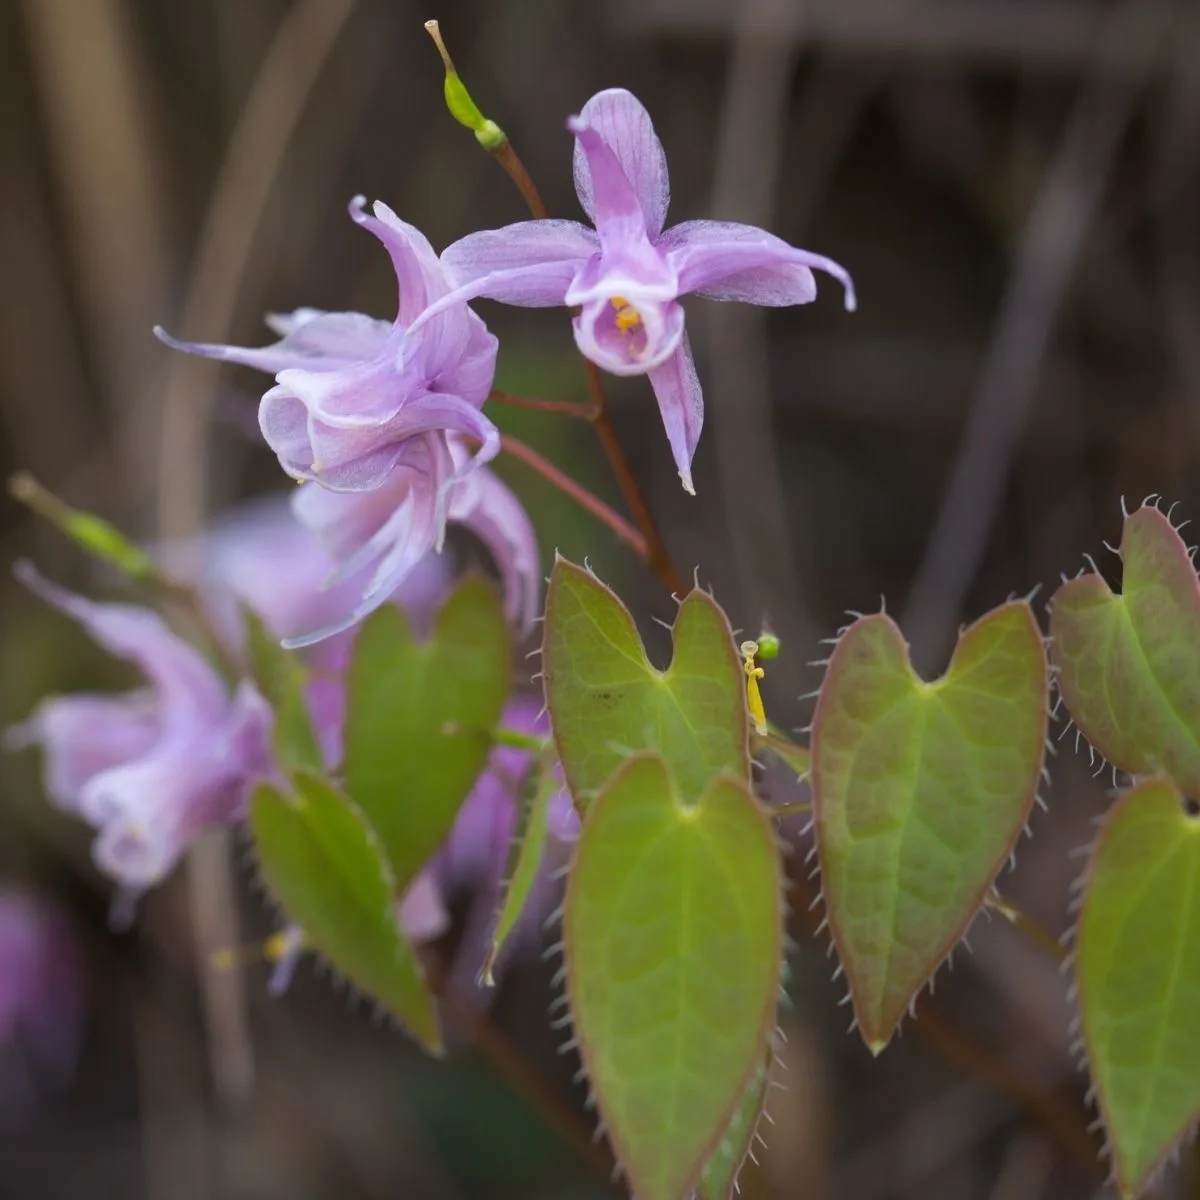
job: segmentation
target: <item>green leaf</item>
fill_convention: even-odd
[[[716,1150],[704,1166],[697,1191],[697,1200],[733,1200],[738,1176],[747,1157],[764,1110],[774,1058],[774,1048],[768,1040],[768,1046],[751,1078],[744,1088],[741,1097]]]
[[[811,783],[824,898],[833,937],[847,975],[859,1029],[870,1050],[880,1053],[909,1005],[962,935],[1010,853],[1029,816],[1042,766],[1047,723],[1047,666],[1038,626],[1028,604],[1013,602],[992,611],[961,635],[946,675],[932,683],[923,682],[911,667],[906,643],[896,625],[884,613],[858,619],[837,644],[823,682],[813,722]]]
[[[311,767],[319,772],[324,766],[322,752],[311,720],[306,693],[307,672],[297,657],[285,650],[257,612],[247,604],[241,606],[246,634],[246,649],[252,679],[274,711],[273,744],[282,769],[287,772],[299,767]]]
[[[1086,574],[1064,584],[1051,599],[1052,656],[1059,673],[1058,686],[1072,718],[1091,744],[1115,767],[1134,774],[1162,773],[1170,776],[1187,795],[1200,796],[1200,594],[1200,585],[1184,544],[1165,514],[1145,505],[1125,519],[1120,551],[1123,567],[1122,594],[1115,594],[1098,574]]]
[[[348,676],[343,766],[347,791],[381,837],[400,890],[407,886],[449,834],[461,806],[486,763],[493,730],[501,715],[510,686],[511,654],[507,624],[495,589],[481,576],[467,576],[441,609],[430,641],[417,643],[405,614],[396,606],[381,607],[366,620],[357,637]]]
[[[515,838],[515,854],[490,949],[483,969],[484,981],[489,987],[494,985],[493,968],[509,937],[521,916],[539,874],[547,843],[550,805],[560,786],[554,772],[554,760],[547,758],[538,764],[534,787],[528,792]]]
[[[651,749],[663,755],[684,801],[695,801],[721,772],[749,781],[745,678],[726,616],[708,593],[694,589],[680,605],[672,632],[674,648],[672,662],[664,673],[651,665],[630,614],[617,597],[587,571],[559,557],[554,566],[547,595],[543,655],[546,698],[553,734],[575,805],[582,812],[629,754]]]
[[[1200,819],[1185,812],[1183,799],[1170,782],[1153,778],[1122,797],[1107,814],[1086,871],[1083,904],[1076,935],[1075,970],[1085,1047],[1108,1137],[1115,1176],[1123,1197],[1138,1195],[1171,1149],[1200,1116]]]
[[[296,793],[290,797],[268,783],[259,786],[251,801],[251,824],[263,880],[290,919],[304,931],[306,941],[362,991],[393,1013],[430,1052],[442,1053],[442,1041],[436,1009],[415,954],[398,927],[396,909],[397,888],[376,835],[352,802],[315,774],[301,772],[295,778]]]
[[[638,1200],[676,1200],[698,1184],[702,1169],[719,1144],[755,1070],[773,1023],[780,983],[782,922],[780,851],[769,821],[745,784],[733,778],[718,779],[696,803],[688,804],[676,789],[662,756],[644,753],[628,761],[596,799],[583,826],[567,885],[564,920],[567,995],[580,1052],[615,1151]]]

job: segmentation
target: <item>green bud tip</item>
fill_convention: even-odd
[[[453,117],[465,127],[473,131],[479,144],[490,152],[498,151],[507,141],[507,137],[497,124],[483,116],[457,72],[440,33],[439,23],[435,20],[425,22],[425,28],[435,43],[445,68],[444,95],[447,107]]]

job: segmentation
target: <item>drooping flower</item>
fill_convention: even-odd
[[[0,891],[0,1096],[23,1091],[29,1082],[56,1086],[65,1082],[73,1069],[82,1025],[83,1009],[83,972],[79,950],[64,915],[48,902],[13,887]],[[20,1072],[12,1087],[5,1086],[10,1072]],[[33,1080],[26,1079],[26,1066],[32,1069]]]
[[[595,229],[570,220],[534,220],[469,235],[447,248],[441,258],[459,286],[422,319],[431,319],[446,306],[480,296],[529,307],[563,305],[575,307],[574,332],[580,351],[603,369],[619,375],[647,374],[654,389],[684,489],[692,493],[691,463],[703,420],[702,396],[678,298],[690,294],[770,306],[800,305],[816,298],[813,268],[829,272],[844,285],[847,309],[855,306],[852,279],[838,263],[792,246],[760,228],[729,222],[691,221],[663,230],[670,196],[666,157],[646,109],[628,90],[610,89],[594,95],[568,125],[575,137],[574,171],[577,194]]]
[[[7,746],[40,745],[45,753],[44,780],[49,797],[61,808],[82,818],[98,830],[92,853],[98,867],[121,885],[127,898],[135,897],[167,875],[194,837],[208,827],[237,819],[243,811],[249,784],[269,771],[270,708],[249,683],[242,683],[231,698],[217,673],[196,649],[175,635],[154,611],[128,604],[98,604],[49,583],[27,563],[19,563],[16,575],[42,598],[79,622],[96,642],[114,655],[134,661],[146,677],[149,687],[120,695],[80,694],[47,698],[29,720],[6,734]]]
[[[333,490],[359,492],[380,488],[403,462],[411,440],[430,431],[453,431],[477,440],[479,449],[463,470],[492,459],[499,451],[499,435],[480,410],[491,389],[498,342],[466,304],[451,305],[413,329],[414,322],[427,306],[450,292],[450,280],[425,237],[379,201],[369,215],[360,196],[350,204],[351,219],[377,236],[390,255],[399,285],[398,313],[391,323],[353,312],[332,313],[306,307],[267,321],[282,340],[260,349],[177,341],[159,328],[154,332],[168,345],[190,353],[249,366],[273,374],[277,383],[262,396],[259,415],[261,431],[287,473],[300,481],[316,481]]]
[[[339,493],[308,483],[293,496],[294,512],[304,526],[313,531],[340,564],[336,578],[357,576],[369,566],[374,566],[360,600],[348,614],[316,631],[285,640],[290,649],[307,646],[345,630],[385,602],[431,552],[440,549],[446,520],[464,525],[482,540],[497,563],[504,585],[508,617],[527,628],[536,617],[540,571],[536,537],[527,513],[510,489],[487,468],[465,472],[470,455],[461,439],[451,434],[429,433],[410,439],[387,482],[370,493]],[[439,511],[439,497],[444,497],[444,514]]]

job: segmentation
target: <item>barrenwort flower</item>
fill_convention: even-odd
[[[167,875],[194,837],[208,827],[237,819],[243,812],[249,784],[269,771],[270,709],[250,683],[241,683],[232,698],[215,670],[191,645],[177,637],[154,611],[127,604],[98,604],[49,583],[27,563],[17,564],[17,577],[45,600],[79,622],[96,642],[113,654],[137,663],[150,687],[119,695],[78,694],[44,699],[29,720],[6,734],[7,746],[41,745],[45,753],[44,784],[56,805],[83,818],[99,832],[92,849],[96,865],[123,887],[126,898],[135,898]]]
[[[574,333],[580,351],[604,370],[620,375],[648,374],[654,390],[684,489],[692,493],[691,463],[703,421],[702,395],[685,329],[680,297],[689,294],[777,307],[810,302],[817,296],[813,268],[829,272],[844,285],[847,309],[855,308],[853,284],[845,269],[830,259],[796,248],[760,228],[731,222],[691,221],[663,230],[670,196],[666,156],[646,109],[628,90],[611,88],[594,95],[568,125],[575,137],[574,171],[577,194],[595,229],[570,220],[534,220],[469,235],[445,249],[441,258],[459,286],[441,302],[432,304],[422,321],[460,301],[482,296],[525,307],[567,305],[575,308]]]
[[[362,196],[350,204],[351,219],[377,236],[391,256],[399,287],[398,315],[391,323],[353,312],[326,312],[308,307],[267,319],[282,340],[261,349],[177,341],[159,327],[154,332],[168,345],[190,353],[249,366],[273,374],[277,383],[262,396],[259,415],[261,431],[287,473],[299,481],[316,481],[333,490],[363,492],[382,486],[403,461],[410,441],[430,431],[455,431],[480,443],[474,459],[463,464],[463,470],[492,459],[499,451],[499,433],[481,411],[494,377],[498,341],[465,303],[451,305],[413,329],[415,320],[430,303],[445,297],[452,285],[426,237],[378,201],[369,215]]]
[[[313,531],[340,564],[334,580],[356,575],[375,564],[358,602],[346,616],[313,632],[284,640],[288,648],[301,648],[348,629],[392,596],[430,552],[440,550],[447,519],[465,526],[485,543],[502,575],[508,617],[527,629],[537,616],[540,563],[535,533],[526,511],[508,487],[487,468],[466,472],[470,457],[463,440],[452,435],[429,433],[410,439],[386,483],[367,493],[339,493],[309,483],[293,494],[293,509],[301,523]],[[439,497],[444,497],[445,514],[439,513]]]

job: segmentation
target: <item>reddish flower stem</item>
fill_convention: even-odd
[[[489,402],[499,403],[507,406],[568,416],[590,422],[593,418],[595,410],[591,405],[526,397],[500,391],[493,390],[488,397]]]
[[[689,588],[672,562],[668,550],[629,464],[607,410],[606,399],[599,370],[593,362],[583,358],[590,404],[587,418],[595,430],[639,531],[640,554],[672,595],[682,598]],[[506,140],[502,146],[491,153],[513,180],[535,219],[546,219],[548,213],[537,189],[511,143]]]
[[[606,504],[522,441],[504,433],[501,438],[503,450],[520,460],[605,524],[641,557],[648,558],[646,541],[642,533]]]

